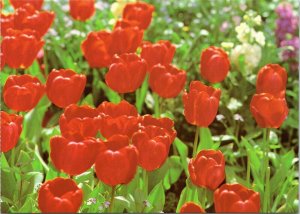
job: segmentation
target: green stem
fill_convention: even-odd
[[[153,94],[155,104],[154,109],[154,114],[156,118],[159,118],[160,116],[160,111],[159,113],[160,107],[158,106],[160,106],[159,102],[159,98],[158,94],[154,93]]]
[[[113,205],[115,194],[115,186],[112,186],[111,189],[111,199],[109,209],[109,213],[112,213]]]
[[[263,208],[263,212],[266,213],[269,211],[270,203],[270,167],[268,167],[266,171],[266,183],[264,195]]]
[[[10,163],[11,167],[13,167],[15,162],[15,149],[14,147],[11,151]]]
[[[199,133],[200,129],[197,125],[196,127],[196,131],[194,140],[193,149],[193,156],[194,158],[197,153],[197,149],[199,140]]]
[[[143,170],[143,174],[144,186],[145,195],[147,198],[148,194],[148,173],[144,168]]]
[[[251,172],[250,169],[251,171],[250,165],[250,161],[249,154],[247,154],[247,178],[246,176],[247,180],[248,188],[252,187],[251,186],[250,179]]]
[[[39,150],[37,144],[35,147],[35,154],[38,159],[42,165],[46,172],[50,171],[49,170],[49,167],[48,166],[44,161],[42,157],[40,155]]]
[[[267,191],[269,191],[270,188],[269,185],[270,174],[269,161],[268,155],[269,151],[269,142],[270,129],[266,128],[264,131],[264,162],[263,167],[264,165],[263,172],[263,180],[266,185],[265,184],[265,189],[263,199],[263,212],[267,212],[269,210],[268,207],[269,195]]]

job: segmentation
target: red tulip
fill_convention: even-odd
[[[36,31],[38,38],[40,38],[45,35],[45,34],[48,30],[52,24],[54,19],[55,15],[53,12],[45,11],[39,11],[35,9],[33,5],[29,4],[27,4],[22,6],[17,9],[14,15],[14,25],[15,29],[21,30],[30,29]]]
[[[134,132],[137,131],[138,127],[138,121],[139,123],[138,114],[136,109],[134,106],[123,100],[118,104],[114,104],[106,101],[100,104],[97,109],[101,118],[101,121],[99,126],[100,132],[105,138],[108,138],[116,134],[120,134],[125,135],[131,137]]]
[[[171,142],[168,133],[164,129],[154,126],[148,126],[133,134],[132,141],[133,145],[135,145],[139,153],[138,160],[138,164],[144,169],[148,171],[152,171],[157,169],[161,167],[166,160],[167,159]]]
[[[212,83],[215,83],[223,81],[226,77],[230,68],[230,63],[228,57],[226,53],[223,49],[217,47],[211,46],[206,49],[202,52],[200,64],[200,72],[202,77],[206,80]]]
[[[174,131],[174,123],[171,119],[167,118],[155,118],[151,115],[145,115],[141,117],[140,118],[140,122],[142,127],[153,126],[154,126],[165,129],[170,138],[170,143],[173,143],[174,139],[175,140],[177,133],[175,129]]]
[[[91,67],[96,68],[100,68],[109,66],[111,62],[111,56],[109,52],[110,46],[110,45],[112,41],[111,33],[104,31],[101,31],[97,32],[93,32],[89,33],[87,39],[82,42],[81,47],[83,54],[86,59]]]
[[[136,54],[132,53],[128,54],[126,53],[119,56],[117,54],[114,58],[108,72],[105,76],[106,83],[110,88],[119,93],[128,93],[133,92],[140,87],[144,80],[146,75],[147,65],[145,61],[137,56]]]
[[[34,31],[27,29],[21,31],[17,30],[9,29],[6,32],[7,35],[3,38],[1,45],[2,51],[4,55],[4,61],[12,68],[20,68],[24,69],[28,67],[32,64],[36,57],[39,51],[42,47],[44,43],[43,41],[37,39],[38,37]]]
[[[176,47],[168,41],[161,40],[154,44],[153,44],[149,42],[143,42],[142,45],[141,57],[146,60],[149,69],[151,69],[154,65],[159,64],[166,65],[171,64],[173,58],[176,50]]]
[[[255,94],[252,98],[250,105],[250,110],[256,121],[261,128],[279,128],[287,117],[288,115],[288,107],[285,99],[280,97],[276,97],[270,94],[266,93],[261,93],[263,94]]]
[[[245,212],[252,213],[258,213],[260,210],[260,197],[259,193],[245,187],[239,184],[223,184],[221,187],[214,192],[214,198],[215,210],[217,213],[221,213],[225,212],[230,213],[247,213]]]
[[[10,28],[14,28],[14,14],[6,14],[8,15],[1,13],[0,17],[1,31],[1,35],[2,37],[7,35],[6,31]]]
[[[205,213],[205,210],[199,205],[193,202],[185,202],[187,203],[183,204],[179,212],[182,213]]]
[[[18,142],[20,135],[22,131],[22,125],[23,117],[15,114],[9,114],[3,111],[1,111],[1,151],[3,152],[7,152],[15,147]]]
[[[190,93],[185,92],[183,96],[185,118],[190,124],[195,125],[202,127],[208,127],[213,121],[217,113],[218,109],[221,92],[221,89],[215,89],[212,87],[206,86],[199,81],[192,81],[190,85]]]
[[[268,64],[260,69],[260,70],[257,77],[256,90],[257,93],[269,93],[275,96],[279,96],[284,97],[286,88],[287,76],[286,70],[284,68],[277,64]]]
[[[98,141],[93,138],[87,138],[80,140],[75,141],[73,140],[69,140],[66,138],[58,136],[50,138],[50,156],[52,161],[54,165],[57,169],[66,173],[70,175],[77,175],[82,173],[90,169],[95,162],[97,156],[103,145]]]
[[[129,139],[127,136],[119,135],[114,135],[108,139],[105,143],[106,149],[99,153],[95,164],[95,168],[97,176],[101,181],[110,186],[115,186],[119,184],[127,184],[133,179],[137,169],[137,165],[138,153],[135,147],[129,144]]]
[[[24,75],[10,75],[7,80],[4,86],[3,91],[3,96],[5,104],[11,109],[17,111],[28,111],[34,108],[42,97],[44,93],[44,85],[42,85],[38,78],[26,74]]]
[[[31,4],[36,10],[41,10],[43,3],[44,0],[9,0],[12,6],[16,9],[23,6],[27,4]]]
[[[95,137],[98,131],[99,115],[97,109],[95,109],[91,107],[86,105],[84,106],[78,106],[74,104],[72,104],[65,108],[65,109],[64,113],[60,116],[59,123],[61,132],[63,137],[74,140],[78,140],[87,137]]]
[[[151,5],[143,2],[138,2],[134,3],[127,3],[123,11],[123,19],[127,19],[128,20],[137,22],[138,27],[141,29],[147,29],[151,22],[152,16],[152,14],[155,8]]]
[[[186,80],[186,73],[184,70],[180,70],[177,68],[171,65],[162,65],[158,64],[158,65],[153,66],[151,70],[150,69],[149,82],[150,88],[156,93],[160,96],[164,98],[171,98],[175,97],[181,92],[184,87]]]
[[[83,192],[72,179],[66,179],[57,177],[53,180],[49,180],[42,184],[39,190],[38,197],[38,205],[41,212],[50,213],[59,212],[61,213],[70,212],[77,213],[82,203],[83,197]]]
[[[124,20],[119,20],[116,24],[112,33],[112,42],[109,50],[111,54],[112,55],[116,54],[120,55],[124,53],[132,53],[136,52],[137,49],[141,43],[143,36],[143,31],[134,25],[134,23]]]
[[[224,157],[221,151],[209,150],[201,150],[195,158],[191,159],[189,163],[188,168],[191,180],[194,185],[206,188],[209,188],[210,190],[214,190],[224,181],[225,177],[225,162]]]
[[[46,90],[48,98],[57,106],[63,108],[67,107],[68,105],[77,103],[79,100],[84,90],[86,83],[86,79],[85,75],[78,74],[72,70],[70,69],[61,69],[59,70],[53,69],[49,75],[47,79],[46,86]]]
[[[95,12],[95,0],[69,0],[70,11],[70,15],[76,20],[83,21],[85,21],[93,16]]]

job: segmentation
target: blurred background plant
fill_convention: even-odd
[[[286,68],[288,75],[287,92],[287,100],[290,114],[280,130],[272,130],[270,142],[272,164],[273,168],[271,182],[272,211],[292,212],[298,210],[298,137],[299,99],[298,95],[299,87],[298,75],[299,41],[299,18],[296,14],[299,9],[299,4],[298,0],[282,1],[277,0],[267,1],[241,0],[237,1],[225,0],[221,1],[177,0],[162,1],[158,0],[145,0],[156,7],[152,22],[143,39],[153,42],[160,40],[170,40],[177,48],[173,63],[180,68],[187,71],[187,79],[186,88],[191,80],[200,80],[206,83],[199,74],[200,55],[203,49],[211,45],[222,47],[230,54],[231,62],[231,68],[228,76],[225,81],[214,86],[221,88],[222,94],[218,116],[210,128],[215,145],[223,152],[226,158],[226,182],[238,182],[247,186],[246,177],[246,168],[247,156],[252,160],[251,170],[252,174],[251,180],[256,181],[255,173],[259,168],[262,149],[262,131],[258,128],[249,110],[250,97],[255,93],[255,83],[258,69],[269,63],[277,63]],[[68,1],[64,0],[51,0],[44,3],[44,9],[54,11],[56,15],[55,21],[45,37],[45,46],[38,59],[25,73],[36,75],[44,84],[46,75],[54,68],[69,68],[87,75],[87,85],[82,102],[96,107],[104,100],[118,101],[119,97],[104,84],[104,73],[106,69],[98,71],[89,67],[82,54],[80,45],[89,32],[104,29],[111,30],[116,19],[121,15],[122,9],[128,1],[122,0],[96,0],[96,12],[93,18],[85,22],[73,21],[69,14]],[[28,194],[35,195],[35,190],[43,180],[43,165],[38,160],[44,159],[48,163],[50,137],[59,133],[58,119],[62,111],[43,99],[34,110],[25,115],[23,138],[28,144],[18,147],[22,155],[15,161],[25,163],[29,161],[32,154],[37,156],[37,161],[33,161],[33,166],[20,165],[14,169],[19,173],[40,172],[36,174],[27,174],[29,180],[34,177],[35,185],[30,188],[30,182],[24,184],[28,188],[19,194],[24,197],[17,204],[13,205],[19,196],[13,196],[13,189],[2,193],[2,209],[12,211],[18,211],[37,212],[33,207],[30,211],[27,206],[34,206],[32,201],[25,200]],[[191,154],[195,130],[187,124],[183,115],[182,97],[163,100],[161,110],[165,115],[174,119],[178,137],[185,144],[179,144]],[[176,174],[170,182],[164,181],[164,187],[166,191],[166,200],[163,212],[174,212],[182,190],[186,184],[186,169],[178,163],[176,158],[169,158],[162,170]],[[152,113],[154,108],[154,99],[149,91],[141,114]],[[18,178],[10,180],[11,174],[2,169],[2,182],[6,181],[12,186],[19,182]],[[11,70],[6,67],[0,74],[2,88]],[[54,168],[50,165],[46,174],[46,180],[58,175]],[[39,142],[42,146],[42,157],[35,152],[35,142]],[[8,13],[13,11],[7,0],[5,0],[3,12]],[[125,99],[134,104],[135,96],[127,93]],[[82,210],[86,211],[91,202],[89,200]],[[39,128],[43,121],[47,125],[43,128]],[[7,110],[3,102],[1,102],[2,109]],[[91,191],[90,198],[97,193]],[[175,149],[170,155],[176,155]],[[99,206],[100,198],[95,205]]]

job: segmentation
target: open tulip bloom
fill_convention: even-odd
[[[82,0],[0,0],[0,32],[1,36],[0,59],[1,109],[0,113],[1,191],[1,212],[6,213],[297,213],[299,209],[298,152],[299,72],[295,72],[299,66],[299,16],[296,12],[299,6],[295,1],[262,0],[253,2],[244,0],[228,1],[204,1]]]

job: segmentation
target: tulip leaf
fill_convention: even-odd
[[[173,147],[175,145],[178,152],[179,153],[182,165],[185,171],[186,175],[188,175],[188,163],[187,159],[188,153],[188,149],[187,145],[182,142],[179,138],[176,138],[173,143]]]
[[[169,169],[165,177],[164,176],[163,185],[166,190],[170,189],[171,185],[175,183],[179,178],[183,170],[183,168],[180,161],[180,157],[178,156],[171,156],[168,161]]]
[[[118,93],[109,88],[104,82],[100,81],[98,83],[100,86],[102,90],[104,90],[105,93],[109,101],[115,103],[119,103],[121,100],[121,98]]]
[[[160,182],[153,188],[148,197],[148,201],[152,207],[150,207],[146,208],[146,212],[159,212],[163,211],[164,206],[165,202],[165,194],[162,182]]]
[[[145,79],[141,87],[141,88],[136,91],[136,107],[138,111],[139,115],[142,111],[143,105],[146,97],[149,85],[148,84],[148,74],[145,78]]]
[[[200,143],[199,143],[197,151],[199,151],[205,149],[212,149],[213,147],[213,142],[211,133],[209,129],[210,128],[202,128],[201,126],[200,131]]]
[[[182,191],[180,195],[180,198],[178,204],[177,203],[176,213],[179,213],[180,209],[185,202],[186,202],[187,192],[187,187],[185,187]]]

